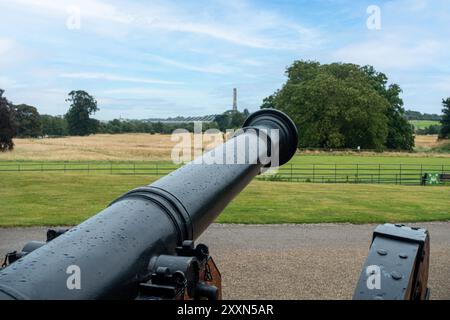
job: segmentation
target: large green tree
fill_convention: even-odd
[[[98,120],[92,119],[91,120],[90,116],[99,110],[97,106],[97,102],[95,98],[86,92],[81,90],[76,91],[72,91],[68,94],[69,98],[65,100],[71,103],[69,110],[65,116],[68,126],[68,131],[70,135],[76,135],[83,136],[98,132],[97,131],[99,126]]]
[[[322,65],[318,62],[304,61],[295,61],[286,71],[288,79],[281,89],[265,99],[262,107],[274,107],[288,113],[296,123],[299,133],[299,143],[302,147],[349,148],[382,149],[386,148],[411,150],[413,146],[413,133],[412,128],[403,117],[402,101],[399,96],[401,91],[398,85],[387,86],[387,78],[384,74],[376,72],[371,66],[363,67],[353,64],[334,63]]]
[[[270,108],[275,108],[275,101],[276,97],[279,92],[279,90],[278,89],[275,93],[263,99],[263,102],[261,106],[260,107],[261,109]]]
[[[3,96],[4,90],[0,89],[0,151],[2,152],[6,151],[13,150],[14,147],[13,138],[16,134],[16,129],[14,121],[14,111],[12,107],[10,102]]]
[[[41,118],[36,108],[25,104],[23,104],[14,106],[14,119],[16,123],[17,127],[17,137],[38,137],[43,135],[42,128],[42,123]]]
[[[439,138],[441,139],[445,139],[450,138],[450,97],[446,99],[443,99],[442,103],[443,105],[442,113],[443,113],[441,121],[442,126],[441,127],[439,134]]]
[[[412,150],[414,146],[414,128],[408,121],[403,105],[403,101],[400,97],[402,90],[398,84],[393,84],[387,85],[388,79],[384,73],[378,72],[371,66],[365,66],[360,69],[365,72],[370,79],[370,83],[377,92],[388,101],[388,107],[385,113],[388,119],[388,133],[385,145],[387,149],[408,150]]]

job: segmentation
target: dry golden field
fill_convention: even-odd
[[[180,141],[171,141],[171,135],[152,134],[118,134],[114,135],[106,134],[98,134],[85,137],[46,138],[40,139],[14,139],[15,147],[12,152],[0,153],[0,160],[24,160],[37,161],[41,160],[62,161],[89,161],[93,160],[118,161],[125,161],[132,160],[139,161],[170,160],[172,148]],[[222,142],[222,135],[204,135],[204,146],[215,145]]]
[[[417,135],[415,138],[415,146],[419,148],[422,148],[429,149],[441,146],[449,142],[444,140],[439,141],[437,135]]]
[[[171,141],[171,135],[153,134],[100,134],[82,137],[47,138],[39,139],[14,139],[15,148],[12,152],[0,153],[0,161],[124,161],[167,161],[171,159],[171,153],[174,147],[180,141]],[[437,136],[416,136],[416,146],[421,152],[410,153],[398,152],[385,152],[382,156],[393,157],[432,157],[449,158],[450,154],[441,153],[439,154],[422,152],[444,144],[449,141],[437,142]],[[203,135],[203,144],[209,149],[213,146],[223,142],[222,135]],[[375,152],[334,152],[332,155],[381,156]],[[320,151],[306,151],[302,154],[315,155],[328,154]],[[193,148],[193,136],[189,135],[191,143]]]

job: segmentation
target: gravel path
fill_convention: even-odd
[[[200,241],[208,245],[211,253],[220,269],[223,279],[223,298],[234,299],[351,299],[361,268],[367,254],[373,230],[376,225],[322,224],[300,225],[228,225],[214,224],[202,236]],[[431,260],[429,284],[432,299],[450,299],[450,222],[438,222],[434,223],[421,223],[417,226],[428,228],[431,236]],[[6,252],[19,249],[29,240],[44,240],[46,228],[22,228],[0,229],[0,255],[4,256]]]

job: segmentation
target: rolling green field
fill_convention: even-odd
[[[363,165],[390,165],[394,166],[403,165],[412,165],[435,166],[450,165],[450,157],[444,154],[420,155],[409,155],[396,156],[387,154],[373,155],[368,156],[364,155],[339,153],[327,154],[323,152],[318,154],[297,154],[286,166],[291,164],[296,166],[311,165],[354,165],[358,164]],[[0,161],[0,173],[2,170],[21,171],[47,171],[51,170],[56,171],[99,171],[110,172],[111,166],[113,170],[123,170],[123,173],[132,173],[135,168],[137,173],[157,169],[165,170],[178,167],[169,161],[86,161]]]
[[[358,183],[419,184],[422,174],[427,172],[444,173],[450,173],[450,156],[418,156],[417,154],[396,156],[389,154],[371,155],[339,153],[321,153],[319,154],[298,154],[286,165],[279,170],[276,175],[276,180],[286,180],[300,182]],[[63,173],[72,172],[83,172],[93,174],[130,174],[165,175],[179,167],[167,161],[141,161],[127,162],[115,161],[111,162],[103,161],[77,162],[49,161],[0,161],[0,173],[9,171],[14,172],[41,172],[45,174],[57,172]]]
[[[391,165],[406,164],[412,164],[435,165],[450,164],[450,156],[443,154],[399,154],[385,153],[365,155],[367,154],[345,153],[341,152],[337,153],[326,153],[323,152],[315,154],[303,154],[298,153],[288,164],[300,165],[307,164],[387,164]],[[42,168],[46,170],[54,168],[60,170],[64,170],[64,164],[71,168],[76,168],[86,170],[90,167],[93,171],[97,168],[104,168],[108,169],[111,164],[115,167],[120,166],[127,168],[135,164],[137,168],[144,168],[157,165],[162,167],[167,166],[174,166],[171,161],[157,160],[159,161],[101,161],[97,160],[87,161],[31,161],[25,160],[21,161],[17,160],[12,161],[4,160],[0,160],[0,170],[3,168],[17,171],[19,165],[22,170],[30,169],[39,170]]]
[[[416,128],[414,129],[424,129],[430,126],[434,125],[438,125],[442,124],[438,121],[424,120],[412,120],[408,121]]]
[[[325,184],[312,184],[277,182],[254,181],[231,204],[219,218],[217,222],[228,223],[304,223],[337,222],[366,223],[399,222],[446,220],[450,219],[449,201],[450,197],[450,187],[429,187],[389,185]],[[78,172],[44,174],[40,172],[2,173],[0,175],[0,226],[5,227],[46,225],[75,225],[104,208],[118,196],[135,187],[147,184],[156,179],[156,176],[134,175],[96,175]]]
[[[440,156],[435,154],[431,155],[419,155],[411,154],[411,156],[405,155],[391,155],[388,153],[377,155],[369,155],[371,156],[354,154],[336,153],[330,154],[320,153],[318,154],[298,154],[287,164],[363,164],[376,165],[380,164],[387,165],[412,164],[417,165],[439,165],[446,164],[450,165],[450,158],[445,155]]]

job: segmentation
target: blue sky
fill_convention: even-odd
[[[47,0],[0,0],[0,88],[5,89],[7,98],[15,103],[25,103],[37,106],[40,112],[54,115],[66,113],[68,105],[65,101],[68,92],[74,89],[86,90],[97,98],[100,110],[95,117],[103,120],[117,118],[141,118],[214,114],[231,108],[232,87],[238,87],[239,107],[255,111],[263,99],[281,86],[285,80],[284,71],[294,60],[308,59],[326,63],[338,61],[372,65],[402,87],[405,107],[429,113],[440,113],[442,98],[450,96],[450,0],[356,1],[352,0],[284,1],[253,1],[241,0],[197,1]],[[370,15],[366,10],[371,4],[380,7],[381,30],[368,29],[366,22]]]

